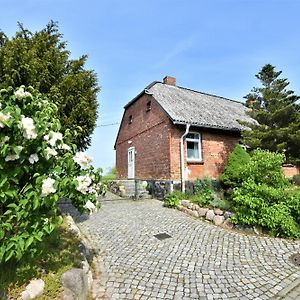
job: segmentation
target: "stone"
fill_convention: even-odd
[[[183,211],[184,207],[185,206],[179,205],[177,206],[178,210]]]
[[[263,230],[262,227],[258,226],[253,226],[253,230],[256,235],[262,235],[263,234]]]
[[[214,215],[215,217],[214,211],[210,209],[210,210],[207,211],[206,215],[206,219],[212,221],[213,221]]]
[[[219,226],[223,223],[225,219],[224,216],[216,215],[215,215],[213,219],[214,224],[218,226]]]
[[[35,280],[31,280],[29,284],[26,286],[25,291],[24,290],[21,294],[21,299],[24,300],[34,299],[42,295],[44,291],[45,284],[43,280],[41,279],[33,279]]]
[[[188,208],[189,204],[190,206],[190,201],[186,200],[181,200],[181,205]]]
[[[80,237],[81,234],[79,228],[74,224],[73,224],[69,226],[68,231],[72,234],[78,237]]]
[[[218,208],[215,208],[214,211],[215,215],[223,215],[224,212],[222,212],[224,211]]]
[[[190,215],[196,218],[200,217],[199,216],[198,212],[194,210],[193,209],[190,213]]]
[[[207,208],[203,208],[199,207],[198,211],[199,217],[205,217],[207,212],[208,212],[209,209]]]
[[[193,204],[192,209],[194,210],[198,210],[199,208],[200,207],[196,204]]]
[[[72,269],[62,274],[61,279],[61,283],[64,289],[64,300],[83,300],[87,299],[88,293],[88,274],[85,273],[83,269],[75,268]]]
[[[223,215],[224,215],[225,219],[228,219],[234,215],[235,214],[229,211],[225,211]]]
[[[223,223],[222,222],[221,227],[225,228],[226,229],[233,229],[234,225],[234,223],[233,225],[229,219],[225,219]]]

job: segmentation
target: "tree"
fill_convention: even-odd
[[[257,123],[244,123],[252,130],[246,130],[242,132],[243,143],[253,149],[259,148],[275,152],[284,153],[287,161],[291,163],[300,164],[300,115],[299,111],[300,107],[297,101],[300,97],[294,94],[294,91],[287,89],[289,83],[286,78],[279,78],[283,71],[275,71],[275,67],[270,64],[266,64],[256,76],[260,80],[262,87],[257,87],[252,89],[251,93],[245,96],[246,100],[246,105],[252,109],[247,112]]]
[[[18,24],[19,29],[14,36],[10,39],[2,32],[0,32],[0,88],[5,88],[9,86],[15,88],[23,85],[28,86],[32,86],[42,93],[48,96],[49,100],[55,103],[58,107],[58,115],[63,127],[63,131],[70,129],[73,134],[73,142],[77,145],[80,150],[85,149],[90,145],[91,139],[91,135],[96,125],[97,111],[97,101],[96,97],[99,90],[96,74],[91,70],[86,70],[85,65],[87,58],[86,54],[77,59],[70,59],[70,51],[66,50],[67,42],[62,40],[62,35],[58,30],[58,26],[56,22],[50,21],[45,28],[40,31],[33,33],[24,28],[22,24]]]

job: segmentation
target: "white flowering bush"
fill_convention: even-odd
[[[57,108],[55,104],[48,102],[46,98],[39,94],[32,88],[22,87],[16,90],[10,88],[0,90],[0,263],[13,259],[18,260],[25,254],[34,253],[37,243],[42,241],[44,236],[51,233],[55,226],[61,222],[61,218],[57,215],[57,201],[63,197],[69,198],[80,211],[86,210],[93,213],[96,209],[97,195],[103,188],[101,182],[101,170],[94,170],[91,165],[91,158],[84,153],[76,151],[76,146],[69,143],[71,133],[67,131],[64,135],[60,132],[61,126],[59,120],[55,117],[57,113]]]

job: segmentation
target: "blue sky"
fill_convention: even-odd
[[[244,96],[258,83],[254,76],[264,64],[270,63],[276,66],[291,83],[290,87],[300,95],[300,1],[296,0],[129,0],[88,0],[82,1],[68,0],[1,0],[1,8],[0,29],[10,36],[14,35],[19,21],[32,31],[41,30],[51,19],[59,22],[60,31],[68,42],[68,47],[74,59],[83,54],[89,54],[87,68],[95,70],[98,75],[101,91],[98,96],[100,106],[98,126],[94,133],[91,146],[87,152],[94,157],[94,166],[102,167],[105,171],[115,163],[115,155],[113,147],[119,126],[107,126],[103,127],[99,125],[120,122],[124,105],[154,80],[161,80],[165,75],[176,76],[178,85],[242,101]]]

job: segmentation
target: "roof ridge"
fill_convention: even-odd
[[[160,83],[167,86],[175,87],[193,92],[200,94],[211,96],[226,100],[241,104],[245,104],[243,102],[236,100],[232,99],[217,95],[208,93],[195,90],[193,90],[193,89],[180,86],[174,86],[166,84],[160,81],[156,81],[151,84],[153,84],[152,86],[156,84],[156,83]]]

